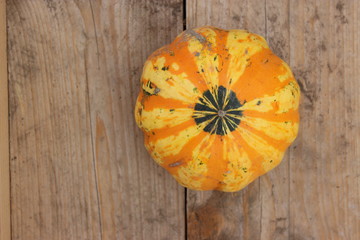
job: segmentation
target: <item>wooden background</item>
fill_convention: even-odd
[[[7,73],[6,38],[6,9],[5,0],[0,0],[0,240],[8,240],[10,237],[10,192],[9,187],[10,189],[9,177],[10,173],[9,168],[9,137],[8,104],[8,86]]]
[[[43,0],[7,0],[8,61],[11,198],[11,234],[13,240],[124,239],[169,240],[184,239],[249,239],[304,240],[331,239],[360,240],[360,3],[356,0],[276,0],[157,0],[49,1]],[[184,189],[150,159],[144,148],[142,135],[134,122],[133,111],[143,64],[147,56],[156,49],[171,42],[182,30],[203,25],[211,25],[228,29],[234,28],[247,29],[265,37],[273,51],[289,63],[302,89],[300,134],[279,167],[238,193],[197,192]]]

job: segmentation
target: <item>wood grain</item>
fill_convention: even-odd
[[[260,178],[261,212],[261,224],[260,229],[261,235],[260,239],[277,239],[275,240],[289,239],[289,224],[291,219],[288,215],[290,210],[289,201],[289,186],[290,182],[289,175],[289,166],[290,162],[289,159],[295,146],[293,144],[288,150],[281,164],[273,170]],[[282,0],[280,1],[266,1],[265,8],[266,13],[265,32],[266,32],[265,37],[272,51],[286,62],[290,63],[290,45],[289,12],[289,0]]]
[[[12,185],[11,183],[12,234],[14,239],[184,239],[184,190],[150,159],[143,146],[141,134],[134,123],[133,110],[143,63],[150,53],[173,38],[182,30],[182,2],[178,1],[66,1],[14,1],[8,1],[9,52],[10,116],[11,143],[10,148]]]
[[[0,240],[10,240],[11,236],[10,231],[10,193],[9,170],[9,138],[8,115],[8,92],[7,69],[7,64],[6,47],[7,43],[6,38],[6,9],[5,0],[0,0]]]
[[[95,162],[100,198],[101,219],[104,239],[183,239],[185,234],[184,189],[169,175],[150,158],[144,147],[142,134],[135,123],[133,110],[136,98],[140,89],[140,81],[143,65],[147,57],[156,49],[170,42],[176,35],[182,31],[182,2],[178,0],[165,0],[159,1],[112,1],[94,2],[90,5],[78,5],[84,19],[84,27],[90,39],[85,60],[87,67],[86,75],[88,80],[93,138],[95,153]]]
[[[359,152],[360,146],[360,97],[359,67],[360,49],[360,5],[358,1],[290,1],[290,60],[294,73],[302,88],[301,127],[297,143],[291,156],[290,167],[290,239],[360,239],[360,156]]]
[[[99,239],[101,231],[95,174],[93,164],[90,117],[84,57],[86,47],[85,32],[82,27],[83,21],[74,3],[68,9],[63,5],[59,6],[53,1],[8,1],[9,88],[10,94],[10,127],[11,185],[12,235],[13,239]],[[73,25],[74,18],[79,22]]]

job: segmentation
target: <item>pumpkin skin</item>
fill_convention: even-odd
[[[244,30],[224,30],[213,27],[201,27],[183,32],[170,44],[159,49],[150,56],[145,63],[141,80],[141,87],[135,108],[135,120],[144,133],[145,147],[156,162],[163,167],[183,186],[195,190],[218,190],[228,192],[238,191],[279,164],[286,150],[295,139],[298,133],[299,119],[298,109],[300,94],[300,89],[288,65],[270,50],[264,38]]]

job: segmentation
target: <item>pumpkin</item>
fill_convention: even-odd
[[[298,132],[299,118],[298,110],[300,93],[299,87],[288,65],[271,51],[263,37],[244,30],[224,30],[213,27],[202,27],[185,31],[178,36],[172,43],[157,50],[148,58],[144,66],[141,81],[141,88],[135,105],[135,120],[144,133],[145,147],[156,162],[163,167],[183,186],[195,190],[218,190],[228,192],[238,191],[279,164],[286,150],[296,137]]]

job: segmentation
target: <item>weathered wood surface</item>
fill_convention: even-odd
[[[297,143],[291,155],[290,164],[290,237],[294,239],[360,239],[360,83],[359,79],[360,53],[360,1],[350,1],[290,1],[290,63],[298,80],[301,85],[303,94],[302,109],[302,125]]]
[[[139,80],[144,61],[150,53],[168,42],[182,31],[182,2],[177,0],[151,2],[147,1],[47,1],[38,0],[27,1],[8,1],[9,67],[10,99],[11,161],[12,237],[18,239],[184,239],[184,190],[159,167],[155,165],[146,152],[141,135],[134,122],[133,111],[135,99],[139,89]]]
[[[294,0],[269,1],[265,0],[193,0],[127,1],[123,0],[83,1],[7,0],[8,34],[8,65],[10,113],[10,151],[12,239],[206,239],[307,239],[360,239],[360,83],[359,79],[360,53],[360,3],[355,0],[338,1]],[[281,165],[239,193],[202,192],[186,191],[150,159],[142,144],[142,137],[133,120],[133,110],[143,64],[147,56],[158,47],[168,43],[183,30],[183,22],[187,28],[205,25],[212,25],[228,29],[235,28],[247,29],[264,36],[273,51],[290,64],[302,89],[300,132],[295,144],[289,149]]]
[[[8,117],[8,84],[7,75],[6,38],[6,9],[5,0],[0,0],[0,240],[10,240],[10,193],[9,170],[9,140]]]

